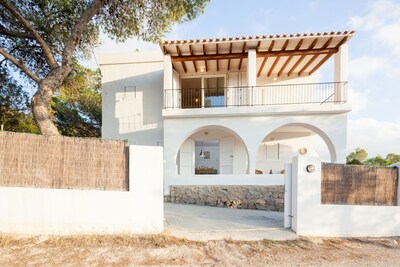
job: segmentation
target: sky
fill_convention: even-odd
[[[333,1],[317,0],[302,1],[284,0],[277,1],[267,0],[253,0],[249,1],[235,0],[211,0],[203,14],[193,21],[173,26],[172,31],[165,34],[165,39],[193,39],[278,34],[303,33],[334,31],[355,30],[356,34],[349,42],[349,100],[353,107],[353,111],[349,113],[348,130],[348,152],[354,151],[358,147],[366,149],[370,157],[378,155],[385,156],[389,153],[395,153],[400,154],[400,0],[377,0],[373,1],[363,0],[337,0]],[[95,50],[94,54],[122,51],[133,51],[137,48],[141,51],[160,49],[158,45],[142,42],[136,39],[129,40],[121,45],[102,35],[102,44]],[[331,59],[321,69],[319,75],[321,82],[328,82],[333,80],[333,60]],[[95,59],[86,65],[95,66]]]

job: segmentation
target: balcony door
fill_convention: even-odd
[[[181,104],[182,108],[201,108],[202,106],[202,78],[183,78],[185,79],[181,79]]]
[[[217,77],[199,77],[181,78],[181,103],[182,108],[190,108],[213,107],[224,107],[226,102],[225,97],[225,77],[221,76]]]

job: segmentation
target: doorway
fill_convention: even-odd
[[[206,107],[204,108],[217,107],[224,107],[226,104],[226,97],[225,78],[226,77],[222,76],[212,77],[199,77],[181,78],[181,106],[183,109],[188,108],[199,108]]]

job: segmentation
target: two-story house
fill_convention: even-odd
[[[309,138],[318,134],[325,143],[332,162],[344,162],[346,153],[347,114],[352,108],[347,102],[347,86],[348,42],[355,33],[346,31],[305,34],[291,34],[229,38],[163,41],[160,45],[160,51],[102,55],[100,62],[103,78],[102,105],[103,115],[102,137],[109,139],[128,139],[130,144],[164,146],[166,194],[170,184],[251,184],[274,177],[280,179],[285,164],[298,154],[315,153]],[[333,56],[333,80],[321,83],[317,70]]]

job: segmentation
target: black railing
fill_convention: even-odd
[[[329,82],[325,83],[288,84],[280,85],[256,86],[229,87],[219,88],[212,88],[164,89],[164,109],[171,109],[200,108],[219,107],[242,106],[258,106],[277,105],[300,104],[309,104],[316,103],[320,104],[331,103],[343,103],[347,102],[347,82]]]

